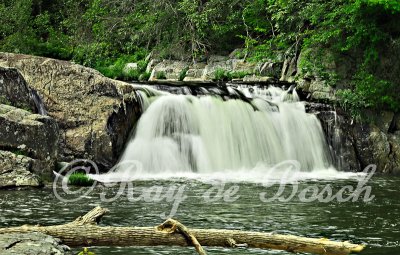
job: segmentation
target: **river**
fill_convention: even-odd
[[[261,202],[259,194],[265,192],[271,197],[277,191],[278,184],[268,187],[260,183],[240,182],[229,182],[225,184],[225,190],[234,185],[240,186],[237,194],[239,198],[233,202],[227,202],[220,200],[209,203],[204,201],[204,194],[216,183],[206,180],[198,181],[181,178],[173,181],[161,180],[139,180],[132,183],[135,188],[147,188],[157,185],[167,188],[173,185],[180,186],[185,185],[185,194],[187,198],[180,204],[174,217],[189,227],[234,229],[292,234],[301,236],[322,238],[366,244],[367,248],[362,254],[400,255],[400,205],[399,192],[400,178],[373,176],[367,185],[371,185],[373,198],[370,202],[356,201],[340,202],[336,200],[327,203],[315,201],[307,203],[301,202],[297,196],[287,202]],[[90,210],[97,205],[110,209],[110,213],[101,221],[103,226],[154,226],[163,222],[161,214],[170,212],[174,202],[146,202],[142,199],[131,203],[125,193],[113,202],[100,202],[100,193],[104,193],[109,198],[113,197],[119,188],[114,186],[106,188],[100,185],[89,194],[74,202],[62,202],[56,198],[51,187],[34,190],[8,191],[4,190],[0,192],[0,227],[18,226],[24,224],[36,224],[49,225],[66,223]],[[109,247],[92,247],[92,251],[99,255],[114,254],[195,254],[194,249],[185,247],[141,247],[131,248]],[[330,183],[335,192],[345,185],[357,186],[357,179],[305,180],[299,182],[299,190],[312,185],[323,188]],[[209,254],[292,254],[287,252],[255,249],[230,249],[205,247]],[[285,190],[286,197],[291,193],[290,184]],[[89,188],[85,188],[73,197],[77,197]]]

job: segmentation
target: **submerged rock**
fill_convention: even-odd
[[[131,131],[141,111],[139,100],[135,90],[130,84],[110,79],[105,77],[95,70],[65,61],[33,56],[5,53],[0,53],[0,66],[17,68],[25,78],[30,87],[34,88],[42,98],[49,115],[55,119],[60,127],[59,144],[59,161],[70,161],[74,158],[83,158],[93,160],[104,168],[109,168],[116,162]]]
[[[11,233],[9,234],[0,234],[0,254],[5,255],[67,255],[72,254],[69,247],[61,244],[60,240],[44,234],[40,233]]]

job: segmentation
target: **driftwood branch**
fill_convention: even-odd
[[[194,246],[199,254],[206,254],[202,246],[235,247],[243,247],[267,249],[275,249],[284,250],[292,252],[306,252],[315,254],[334,255],[345,255],[355,252],[360,252],[364,249],[364,245],[359,245],[346,242],[340,242],[332,241],[323,238],[321,239],[301,237],[290,235],[233,230],[209,229],[189,229],[177,221],[171,219],[156,227],[119,227],[101,226],[97,225],[102,217],[109,211],[100,207],[96,207],[85,215],[77,218],[75,221],[65,224],[52,226],[31,226],[25,225],[20,227],[0,228],[0,234],[9,233],[41,232],[60,239],[67,245],[74,247],[85,246],[156,246],[160,245],[167,246]]]
[[[186,239],[194,246],[199,255],[206,255],[206,253],[194,235],[181,223],[173,219],[169,219],[164,222],[164,223],[157,227],[157,230],[161,231],[165,231],[168,233],[175,233],[175,232],[183,234]]]

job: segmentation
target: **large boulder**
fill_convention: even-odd
[[[369,125],[356,125],[354,129],[354,135],[355,139],[360,162],[363,168],[371,164],[377,165],[378,172],[387,173],[392,172],[392,163],[390,159],[391,147],[386,134],[373,124]]]
[[[47,235],[40,233],[34,233],[18,233],[0,234],[0,254],[5,255],[63,255],[72,254],[69,247],[62,245],[60,240]]]
[[[25,167],[29,171],[31,170],[37,174],[45,178],[49,177],[54,167],[57,155],[57,151],[59,132],[58,126],[55,120],[51,117],[32,113],[25,110],[6,105],[0,105],[0,149],[15,152],[26,155],[35,160],[35,167]],[[0,170],[4,170],[1,166]],[[11,161],[12,159],[7,160]]]
[[[7,53],[0,53],[0,66],[17,68],[25,78],[30,87],[34,88],[42,98],[49,115],[55,119],[60,127],[59,144],[59,161],[69,161],[75,158],[84,158],[93,160],[105,169],[111,167],[118,159],[131,130],[139,116],[141,109],[138,96],[134,88],[130,84],[106,78],[95,70],[65,61],[33,56]]]
[[[334,161],[335,166],[339,169],[345,171],[363,171],[369,164],[377,165],[377,173],[400,174],[400,131],[396,124],[397,116],[390,112],[381,111],[380,113],[369,111],[370,118],[368,122],[353,119],[349,116],[339,107],[333,107],[328,104],[306,102],[306,108],[307,112],[315,114],[320,120],[325,133],[326,139],[330,147]]]
[[[392,112],[382,111],[378,112],[370,111],[364,111],[370,118],[368,122],[355,122],[352,129],[354,139],[356,142],[359,159],[363,168],[370,164],[376,164],[378,172],[383,173],[400,174],[400,133],[396,126],[396,116]]]
[[[187,71],[185,77],[183,81],[187,82],[188,81],[203,81],[203,76],[205,71],[206,65],[206,63],[196,63],[192,65],[191,65]]]
[[[25,110],[11,106],[5,105],[0,105],[0,135],[1,133],[0,142],[0,146],[3,148],[18,148],[35,157],[40,159],[53,158],[56,156],[58,135],[58,127],[56,122],[53,118],[44,115],[34,114]]]

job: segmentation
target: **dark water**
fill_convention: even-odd
[[[391,177],[374,177],[368,184],[372,186],[372,193],[375,197],[372,201],[342,202],[333,201],[328,203],[318,202],[300,202],[297,196],[289,202],[262,202],[259,197],[259,193],[268,191],[273,195],[277,187],[267,188],[259,184],[246,183],[234,184],[226,184],[225,190],[233,185],[239,185],[239,199],[232,203],[219,200],[212,203],[205,203],[203,195],[212,185],[193,181],[178,180],[173,182],[163,181],[138,181],[134,183],[135,187],[149,187],[155,185],[160,185],[167,187],[173,185],[180,186],[185,185],[186,200],[179,205],[177,213],[174,217],[189,227],[233,229],[282,233],[311,237],[324,237],[335,240],[366,244],[367,248],[360,254],[379,254],[400,255],[400,179]],[[104,191],[109,199],[116,194],[118,188],[108,188],[96,187],[94,191],[80,200],[73,202],[62,202],[56,198],[50,186],[40,190],[10,191],[0,190],[0,227],[18,226],[24,224],[40,224],[45,225],[60,224],[68,222],[92,209],[96,204],[111,209],[109,214],[103,218],[102,225],[123,226],[154,226],[163,222],[159,214],[171,212],[172,202],[163,201],[159,203],[141,201],[137,202],[128,201],[126,194],[112,202],[100,202],[100,193]],[[193,248],[171,247],[145,247],[131,248],[109,247],[93,247],[89,249],[97,254],[196,254]],[[227,249],[205,247],[209,254],[292,254],[287,252],[255,249]],[[309,181],[301,183],[300,188],[315,185],[321,188],[327,184],[331,184],[336,191],[345,185],[351,185],[356,186],[357,182],[349,180],[337,180],[333,181]],[[287,188],[286,195],[291,191]]]

